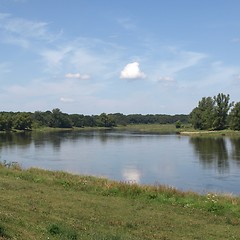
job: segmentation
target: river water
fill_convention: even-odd
[[[85,131],[79,132],[73,131],[65,132],[41,133],[34,133],[0,134],[0,161],[17,162],[24,168],[35,167],[53,170],[62,170],[77,174],[91,175],[110,178],[114,180],[132,182],[143,184],[162,184],[175,187],[185,191],[190,190],[202,193],[206,193],[210,191],[219,192],[224,192],[240,195],[240,138],[201,138],[177,135],[145,134],[127,132],[107,131]]]

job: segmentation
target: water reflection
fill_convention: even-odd
[[[3,146],[11,147],[15,147],[17,145],[21,148],[27,148],[28,145],[32,143],[31,133],[27,132],[22,132],[24,133],[12,133],[0,134],[0,147]]]
[[[140,171],[133,167],[131,168],[129,168],[123,169],[122,174],[124,181],[131,183],[140,183],[141,173]]]
[[[240,167],[240,139],[234,138],[232,139],[230,139],[232,148],[232,154],[231,154],[233,159],[236,160],[237,163]]]
[[[156,183],[170,185],[185,190],[195,190],[201,192],[205,189],[209,190],[231,191],[229,192],[239,193],[240,169],[240,139],[220,138],[200,138],[196,137],[192,138],[186,136],[174,135],[143,134],[137,133],[110,131],[66,131],[62,132],[35,132],[0,134],[0,160],[13,161],[17,161],[24,167],[38,167],[53,170],[63,170],[78,174],[101,176],[116,180],[146,184],[154,184]]]
[[[190,138],[190,142],[193,146],[195,151],[195,153],[199,158],[200,163],[205,167],[203,168],[213,168],[217,169],[220,173],[224,173],[228,172],[229,168],[229,156],[226,145],[226,139],[222,138],[212,138],[192,137],[194,138]]]

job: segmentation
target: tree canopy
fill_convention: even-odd
[[[233,108],[232,109],[229,115],[230,128],[233,130],[238,130],[239,132],[240,128],[240,102],[237,102]]]
[[[228,117],[229,110],[234,106],[234,102],[230,102],[230,98],[229,94],[226,95],[222,93],[220,93],[216,96],[212,97],[203,97],[199,102],[197,107],[193,109],[191,113],[190,114],[190,121],[192,124],[194,128],[204,130],[221,130],[225,129],[229,126]],[[237,110],[236,110],[232,112],[231,111],[232,120],[237,121],[236,119],[240,120],[240,119],[237,115]]]
[[[118,125],[139,124],[172,124],[178,121],[184,124],[188,122],[188,115],[180,114],[176,115],[156,114],[149,114],[145,115],[139,114],[133,114],[125,115],[121,113],[112,113],[110,114],[102,113],[99,115],[94,115],[72,114],[63,113],[59,108],[56,108],[51,111],[35,111],[34,113],[26,112],[0,112],[0,131],[10,131],[11,129],[26,130],[33,128],[44,127],[61,128],[84,127],[106,127],[110,128]]]

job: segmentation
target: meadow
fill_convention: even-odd
[[[201,195],[191,192],[182,192],[166,186],[142,186],[132,183],[110,181],[106,179],[86,176],[79,176],[66,173],[34,169],[23,170],[18,165],[2,163],[0,167],[0,240],[13,239],[21,240],[30,239],[94,239],[98,240],[135,239],[222,239],[240,239],[240,198],[230,194],[224,195],[219,195],[212,193]]]

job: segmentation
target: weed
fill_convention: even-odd
[[[49,229],[49,233],[52,235],[59,235],[61,232],[60,227],[56,224],[52,224]]]
[[[60,224],[54,224],[56,223],[49,225],[49,229],[48,232],[53,236],[58,235],[62,237],[60,238],[66,237],[63,239],[76,240],[78,239],[77,234],[74,230],[69,229],[69,228],[64,226]]]
[[[9,238],[9,236],[6,232],[5,228],[1,225],[0,226],[0,238],[7,238],[5,239]]]

